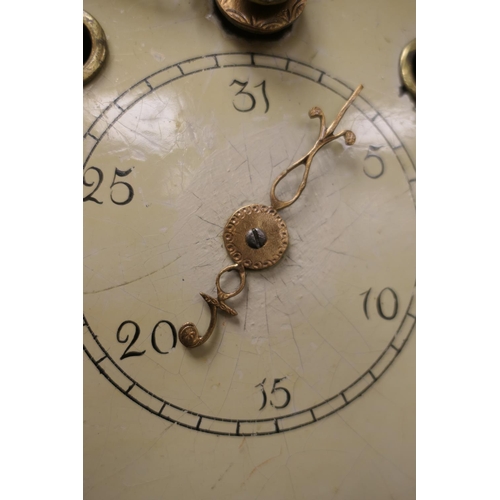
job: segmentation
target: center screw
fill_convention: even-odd
[[[247,245],[252,248],[258,249],[263,247],[267,241],[267,237],[265,233],[259,228],[253,228],[248,231],[245,236]]]

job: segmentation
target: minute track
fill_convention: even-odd
[[[116,383],[99,364],[86,346],[91,347],[96,352],[106,352],[97,337],[88,325],[84,316],[84,322],[91,336],[84,343],[84,351],[102,375],[116,387],[124,395],[150,412],[159,417],[187,428],[213,434],[229,436],[245,436],[268,435],[300,428],[332,415],[348,405],[359,397],[382,376],[400,353],[402,349],[397,349],[391,342],[389,345],[370,368],[348,387],[331,398],[315,406],[277,418],[253,419],[249,420],[241,419],[228,419],[212,417],[183,409],[156,396],[126,374],[115,361],[110,358],[111,363],[132,383],[125,389]],[[155,410],[130,393],[132,387],[137,387],[146,394],[157,400],[160,405],[159,410]],[[235,427],[234,432],[228,431],[226,432],[200,428],[202,419],[228,423],[228,427]],[[196,425],[190,425],[171,417],[163,412],[171,408],[181,412],[190,414],[196,417]],[[272,423],[275,427],[275,431],[259,432],[241,432],[241,425],[256,425],[260,423]],[[304,415],[310,412],[311,420],[302,424],[289,426],[276,429],[277,424],[299,415]],[[365,378],[368,373],[373,381],[356,395],[349,400],[345,397],[345,392],[355,386]],[[342,397],[342,404],[333,410],[316,417],[315,410],[334,401]],[[401,328],[407,315],[414,318],[410,329],[404,332],[403,347],[416,326],[415,316],[407,311],[405,316],[393,339],[401,333]],[[387,356],[391,347],[395,353],[392,357],[389,353],[389,361],[382,362],[383,358]],[[377,377],[373,372],[374,367],[379,372]],[[408,310],[412,307],[413,299],[409,305]],[[105,355],[100,361],[109,356]]]
[[[214,434],[233,436],[267,435],[299,428],[331,415],[352,402],[365,392],[387,369],[399,354],[414,326],[414,320],[409,329],[405,321],[406,317],[415,319],[413,313],[408,313],[401,322],[399,329],[375,363],[347,387],[326,400],[307,408],[277,417],[260,419],[236,419],[216,417],[187,410],[170,403],[154,394],[132,378],[111,358],[90,329],[85,344],[87,354],[102,374],[112,381],[112,374],[117,370],[131,382],[124,387],[119,382],[112,382],[122,393],[155,415],[188,428]],[[89,141],[90,151],[84,163],[84,168],[95,150],[110,129],[120,120],[121,116],[154,91],[170,83],[197,73],[233,67],[255,67],[290,73],[314,82],[330,90],[344,98],[350,90],[338,80],[332,78],[325,72],[289,58],[253,53],[225,53],[190,59],[168,67],[145,78],[115,99],[94,122],[88,131],[95,129],[96,133],[87,133],[84,137]],[[371,108],[364,98],[360,96],[361,104],[353,104],[365,117],[374,119],[374,125],[383,136],[383,130],[391,130],[391,140],[396,134],[377,112]],[[407,167],[413,163],[404,146],[398,147],[396,156],[407,179]],[[166,74],[173,68],[179,68],[179,76],[159,84],[161,73]],[[190,414],[195,418],[192,424],[181,420]],[[142,82],[147,92],[134,94]],[[120,103],[125,103],[123,112],[114,116],[114,110],[121,111]],[[153,399],[151,404],[145,403],[146,395]],[[390,348],[396,337],[398,347]],[[262,430],[255,431],[255,426],[262,426]],[[326,405],[332,405],[332,409],[327,412]],[[366,375],[372,383],[366,385]],[[396,353],[388,362],[391,352]],[[90,354],[95,350],[100,356]],[[115,368],[109,368],[109,373],[105,370],[109,365]],[[212,66],[206,64],[211,58]],[[399,154],[403,159],[403,163],[399,159]],[[412,304],[410,299],[409,310]]]

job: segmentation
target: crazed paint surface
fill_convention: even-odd
[[[366,279],[379,290],[388,284],[408,294],[414,247],[412,185],[400,175],[388,176],[376,188],[361,168],[369,145],[379,137],[371,126],[353,112],[349,125],[358,135],[358,143],[349,149],[337,144],[316,158],[304,201],[282,212],[293,243],[281,265],[260,273],[250,273],[248,290],[232,304],[240,312],[237,318],[224,318],[213,345],[200,354],[187,353],[180,345],[161,359],[146,346],[157,319],[168,319],[178,326],[187,320],[206,325],[208,316],[197,292],[213,293],[215,274],[229,262],[219,235],[228,216],[237,208],[251,202],[267,203],[271,181],[315,141],[318,125],[307,118],[308,108],[320,104],[331,120],[343,102],[294,77],[274,71],[243,68],[201,72],[144,98],[117,121],[92,155],[92,161],[111,170],[134,168],[128,179],[136,187],[134,204],[119,212],[98,206],[85,207],[85,314],[116,360],[125,347],[116,341],[117,318],[134,318],[142,325],[144,338],[135,348],[146,349],[145,356],[125,359],[122,366],[151,391],[184,409],[221,418],[266,418],[309,407],[348,385],[381,353],[394,332],[382,319],[366,333],[361,297]],[[340,412],[298,430],[262,437],[229,437],[206,434],[164,421],[129,400],[104,378],[86,357],[85,365],[85,498],[160,498],[185,495],[202,498],[414,498],[414,339],[412,335],[397,360],[372,388]],[[306,7],[311,16],[275,45],[245,41],[221,31],[207,2],[167,2],[161,7],[150,2],[84,5],[102,24],[115,51],[104,75],[85,90],[85,130],[110,102],[136,82],[169,65],[207,53],[205,40],[222,52],[249,51],[282,54],[292,51],[296,58],[307,62],[315,46],[313,64],[351,82],[362,81],[407,148],[414,149],[414,116],[411,104],[390,93],[398,79],[375,75],[367,61],[366,75],[354,68],[347,57],[330,58],[337,40],[310,31],[306,24],[320,20],[330,3],[317,1]],[[237,88],[229,85],[234,78],[247,79],[251,89],[265,79],[270,102],[269,113],[258,112],[243,121],[233,105]],[[262,395],[257,385],[264,378],[285,378],[292,397],[289,408],[278,411],[269,404],[261,411]],[[384,29],[387,36],[404,40],[414,23],[411,4]],[[200,39],[177,45],[188,25],[199,32]],[[134,23],[126,38],[112,22]],[[325,337],[324,325],[335,318],[335,334]],[[343,6],[352,24],[363,14]],[[372,35],[363,42],[379,40],[379,28],[372,24]],[[158,31],[168,26],[170,44]],[[379,68],[385,68],[388,57],[379,55]],[[389,171],[392,160],[383,156]]]

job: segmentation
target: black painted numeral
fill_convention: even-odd
[[[177,335],[176,330],[173,324],[169,321],[165,320],[160,320],[155,326],[152,333],[151,340],[154,350],[161,354],[169,354],[170,350],[176,348],[177,339]],[[159,348],[156,336],[158,327],[163,323],[166,324],[170,327],[172,338],[172,344],[169,351],[163,351]]]
[[[270,104],[266,93],[266,82],[264,79],[260,84],[256,85],[255,88],[262,87],[262,92],[263,98],[265,102],[266,106],[265,112],[263,113],[267,113],[269,109]]]
[[[363,308],[366,318],[369,319],[368,310],[368,306],[367,308],[368,302],[368,298],[371,291],[371,287],[370,289],[362,293],[360,296],[365,295],[365,297],[363,303]]]
[[[115,174],[112,183],[110,187],[111,190],[110,195],[112,202],[118,205],[125,205],[131,202],[133,198],[134,194],[133,187],[129,183],[120,181],[116,181],[116,176],[120,177],[124,177],[128,175],[133,171],[131,167],[128,171],[122,171],[118,169],[115,169]],[[126,199],[121,201],[115,200],[113,196],[113,186],[124,185],[128,191],[128,195]]]
[[[273,388],[272,386],[271,394],[272,394],[278,391],[283,391],[285,394],[285,402],[281,405],[277,405],[272,402],[274,401],[270,401],[270,404],[276,408],[276,409],[280,409],[285,408],[289,404],[291,399],[291,395],[287,388],[281,387],[277,387],[277,384],[286,379],[286,377],[284,377],[279,379],[274,379]]]
[[[86,170],[83,176],[83,182],[84,186],[90,187],[94,186],[95,182],[87,182],[86,179],[87,174],[91,171],[96,171],[98,175],[98,180],[97,185],[92,192],[83,199],[84,202],[89,201],[94,202],[98,204],[102,204],[103,202],[96,199],[93,195],[99,188],[102,183],[103,179],[103,174],[102,170],[92,166]]]
[[[266,379],[265,377],[261,383],[256,385],[255,387],[261,387],[261,392],[263,397],[263,401],[262,405],[259,409],[259,411],[263,409],[266,406],[267,402],[267,395],[264,388],[264,385],[266,381]]]
[[[393,289],[387,287],[382,290],[379,295],[377,299],[377,310],[379,315],[383,318],[387,320],[391,320],[395,318],[397,314],[398,310],[398,299],[396,294]],[[390,297],[391,295],[393,302],[392,313],[387,315],[386,314],[382,306],[382,299],[384,292],[388,292]]]
[[[235,84],[240,86],[242,88],[235,94],[235,98],[233,101],[233,106],[237,111],[246,113],[254,110],[257,104],[257,99],[251,92],[245,91],[249,82],[250,81],[242,82],[235,79],[230,85],[231,87]],[[254,88],[261,87],[262,92],[262,96],[265,104],[265,109],[264,113],[268,112],[270,106],[266,91],[266,82],[264,79],[261,83],[253,87]],[[237,105],[236,98],[238,95],[247,96],[250,100],[250,104],[246,107],[239,105]]]
[[[378,295],[376,301],[376,306],[378,315],[382,318],[386,320],[392,320],[397,316],[399,304],[398,303],[398,298],[396,292],[392,288],[386,287]],[[368,304],[368,300],[372,287],[370,289],[360,294],[360,296],[366,295],[363,301],[363,308],[366,318],[369,319]],[[388,311],[391,308],[386,305],[382,306],[383,300],[385,304],[392,302],[392,310]]]
[[[114,174],[113,181],[110,186],[110,198],[113,203],[117,205],[125,205],[131,202],[134,196],[134,189],[129,183],[115,180],[118,177],[125,177],[131,173],[133,169],[133,167],[126,171],[122,171],[116,168]],[[89,182],[87,174],[91,171],[96,171],[98,175],[98,179],[97,184],[91,193],[83,198],[83,202],[90,201],[100,204],[104,203],[93,196],[102,184],[104,176],[102,170],[94,166],[92,166],[85,171],[83,177],[83,184],[87,187],[93,187],[96,182]],[[114,197],[114,188],[120,185],[125,187],[128,193],[125,199],[119,199],[119,194],[117,195],[118,199]],[[119,192],[123,193],[123,188],[118,188]]]
[[[120,360],[124,359],[128,357],[141,356],[146,352],[145,350],[141,351],[134,351],[128,352],[135,343],[137,341],[140,334],[140,328],[136,322],[132,321],[123,321],[117,331],[117,339],[119,343],[126,343],[129,338],[129,334],[122,340],[120,337],[120,333],[123,327],[128,324],[132,324],[135,328],[135,332],[131,342],[129,344],[120,358]]]
[[[369,162],[374,164],[378,163],[378,167],[373,169],[373,166],[367,170],[367,165],[363,166],[363,170],[366,175],[372,179],[376,179],[382,176],[385,170],[385,164],[383,160],[379,155],[375,153],[383,147],[381,146],[376,146],[370,145],[367,154],[364,159],[366,161],[367,159],[374,158],[376,159],[376,162]]]
[[[271,400],[269,401],[271,406],[272,406],[276,409],[281,409],[287,407],[291,400],[291,395],[289,390],[283,387],[276,387],[279,383],[286,379],[286,377],[282,377],[274,380],[272,387],[271,394],[274,394],[281,390],[285,395],[285,399],[284,403],[280,405],[276,404]],[[263,398],[263,402],[259,410],[260,411],[266,406],[268,399],[264,386],[265,382],[266,382],[266,378],[261,382],[254,387],[260,387]]]
[[[175,326],[170,321],[164,320],[160,320],[154,327],[151,336],[151,344],[154,350],[160,354],[167,354],[176,347],[177,341],[177,332]],[[128,320],[121,323],[117,331],[117,339],[119,343],[127,343],[129,339],[129,334],[125,338],[121,338],[120,333],[124,326],[130,324],[134,326],[135,332],[131,341],[120,358],[120,360],[124,359],[128,357],[141,356],[146,353],[146,348],[142,351],[129,351],[137,341],[140,335],[140,328],[138,324],[130,320]],[[171,347],[166,350],[161,350],[159,343],[159,339],[157,338],[158,330],[161,324],[166,324],[169,326],[172,338]]]

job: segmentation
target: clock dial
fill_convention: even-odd
[[[159,416],[196,430],[235,435],[269,434],[310,424],[343,408],[370,387],[396,357],[414,326],[414,231],[408,223],[414,216],[414,167],[400,140],[376,110],[361,97],[342,124],[357,131],[358,141],[353,149],[335,143],[316,159],[305,195],[285,212],[292,242],[280,266],[248,276],[249,286],[238,300],[240,316],[223,320],[211,344],[194,354],[177,345],[177,327],[191,317],[208,324],[208,312],[196,291],[214,288],[214,271],[231,263],[223,247],[222,230],[233,208],[267,197],[272,179],[307,150],[318,130],[303,113],[319,101],[338,110],[351,90],[327,73],[289,58],[251,53],[226,53],[182,61],[140,81],[115,101],[92,125],[84,138],[90,150],[84,166],[85,201],[85,339],[90,357],[126,395]],[[226,90],[226,99],[213,106],[221,88]]]
[[[98,440],[93,426],[86,427],[88,463],[94,454],[122,453],[141,462],[137,439],[143,432],[135,417],[155,431],[158,441],[169,428],[168,445],[189,449],[184,458],[156,455],[154,470],[203,461],[217,439],[222,439],[210,473],[203,473],[199,487],[187,486],[187,470],[165,490],[179,495],[191,491],[198,498],[215,498],[212,485],[229,497],[243,493],[247,478],[249,498],[279,498],[272,493],[274,487],[292,488],[298,498],[331,498],[325,486],[347,484],[342,491],[359,498],[353,477],[363,476],[362,484],[384,493],[377,479],[364,474],[380,461],[379,473],[402,498],[412,498],[411,446],[396,434],[412,430],[411,417],[403,402],[411,392],[413,336],[415,321],[415,167],[407,122],[371,101],[382,101],[368,78],[348,84],[328,58],[315,63],[298,47],[293,58],[285,48],[293,42],[297,27],[274,46],[253,42],[242,49],[240,39],[224,33],[210,8],[191,19],[186,5],[173,10],[190,26],[202,30],[224,50],[204,54],[200,43],[165,56],[167,44],[151,31],[147,16],[139,17],[149,48],[134,49],[134,59],[148,52],[154,61],[127,71],[116,94],[103,81],[107,67],[86,92],[86,124],[84,140],[84,345],[86,360],[87,415],[97,422],[106,407],[124,426],[121,443],[115,443],[108,427],[104,444]],[[294,205],[278,212],[288,227],[289,246],[279,263],[264,270],[247,272],[246,288],[230,301],[238,316],[222,315],[210,342],[190,351],[178,341],[179,326],[192,320],[203,333],[210,321],[210,312],[199,292],[214,296],[216,274],[233,262],[224,247],[223,230],[230,216],[242,206],[270,205],[269,194],[273,179],[311,148],[318,136],[318,123],[309,119],[308,110],[318,105],[332,121],[359,81],[366,85],[339,125],[354,132],[358,138],[352,147],[338,141],[324,147],[314,159],[306,189]],[[89,497],[99,498],[108,487],[123,498],[126,493],[89,464]],[[261,471],[256,479],[246,477],[253,469],[286,449],[284,460],[263,484]],[[280,183],[276,194],[283,200],[292,197],[303,175],[299,168]],[[115,57],[111,56],[111,74],[120,75],[118,65],[130,45],[117,42]],[[238,277],[227,273],[221,283],[227,291],[238,287]],[[155,487],[143,485],[139,494],[155,498]],[[337,473],[330,477],[324,460],[337,462]],[[234,455],[241,445],[249,452],[245,459]],[[150,475],[132,472],[139,482],[151,480]],[[395,438],[379,418],[394,423]],[[105,470],[114,470],[105,460],[99,459]],[[314,481],[310,478],[311,464],[318,474]],[[374,421],[384,432],[369,430]],[[98,100],[100,84],[106,100]],[[396,88],[392,100],[401,99]]]

